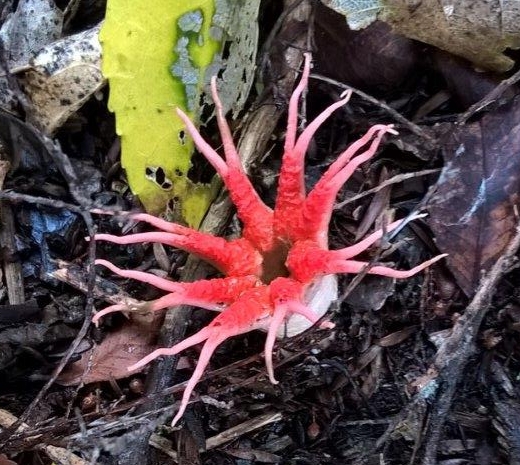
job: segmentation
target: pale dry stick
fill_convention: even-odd
[[[179,457],[177,452],[172,449],[172,441],[166,438],[155,433],[152,433],[148,441],[148,445],[156,449],[172,459],[174,463],[179,463]]]
[[[13,203],[17,203],[22,202],[40,206],[43,205],[51,208],[60,209],[65,209],[73,212],[79,214],[80,214],[84,211],[76,205],[75,205],[59,200],[25,194],[18,193],[14,191],[8,190],[0,190],[0,200],[7,200]]]
[[[205,451],[211,450],[223,445],[242,436],[256,431],[268,425],[282,420],[283,418],[282,414],[278,412],[269,412],[241,423],[207,439],[205,446]],[[149,443],[152,446],[160,450],[175,460],[179,459],[177,453],[170,448],[162,439],[162,438],[154,433],[150,438]]]
[[[56,260],[52,262],[58,267],[47,272],[46,277],[65,283],[78,290],[86,294],[88,290],[86,278],[87,278],[85,270],[80,266],[64,260]],[[93,292],[94,298],[113,305],[123,303],[129,308],[138,306],[142,302],[137,299],[133,298],[127,293],[123,291],[113,282],[107,279],[98,277]],[[113,291],[117,288],[117,292]]]
[[[240,424],[230,428],[206,440],[206,448],[209,450],[218,447],[239,437],[245,434],[248,434],[264,427],[268,425],[282,420],[282,414],[278,412],[269,412],[246,421]]]
[[[488,106],[498,99],[507,89],[517,83],[520,79],[520,70],[508,78],[502,81],[483,98],[478,102],[474,104],[460,116],[457,120],[457,125],[462,125],[466,123],[469,119],[477,113],[481,111]]]
[[[42,450],[52,461],[58,465],[88,465],[88,462],[64,448],[45,444],[40,444],[37,449]],[[0,426],[3,428],[9,428],[19,421],[19,419],[6,410],[0,409]],[[26,430],[30,430],[31,427],[27,424],[22,422],[18,428],[17,432]]]
[[[417,125],[406,118],[397,111],[385,103],[349,85],[346,85],[340,82],[322,75],[311,73],[309,77],[328,83],[345,90],[351,90],[353,94],[355,94],[367,101],[379,107],[389,114],[393,119],[408,129],[413,133],[432,145],[436,145],[437,141],[430,131]]]
[[[394,176],[391,178],[384,181],[377,186],[371,189],[364,191],[361,193],[353,196],[341,202],[337,203],[334,207],[335,210],[340,209],[346,205],[352,203],[365,197],[369,195],[374,194],[387,187],[391,185],[400,183],[406,180],[427,175],[440,173],[441,169],[437,168],[435,169],[428,169],[416,172],[410,173],[405,173]]]
[[[13,255],[7,259],[3,260],[3,267],[8,296],[8,300],[11,305],[21,304],[25,302],[25,294],[21,263],[15,256],[15,233],[14,216],[10,204],[4,201],[0,201],[0,220],[1,224],[0,233],[0,244],[6,256]],[[11,166],[10,162],[2,159],[0,162],[0,189],[2,189],[5,177],[8,173]],[[4,155],[3,159],[8,156],[2,153],[4,149],[0,143],[0,155]]]

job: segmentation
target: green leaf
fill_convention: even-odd
[[[198,226],[211,200],[212,192],[210,186],[194,185],[187,178],[193,146],[191,139],[185,137],[184,126],[173,110],[178,106],[197,120],[198,102],[204,79],[205,70],[221,47],[221,43],[212,38],[212,19],[215,8],[213,1],[201,0],[160,0],[153,2],[142,0],[109,0],[105,20],[100,37],[103,48],[103,72],[110,82],[109,108],[116,113],[116,130],[121,137],[123,166],[127,174],[129,185],[148,211],[156,214],[164,211],[169,200],[174,199],[180,219],[192,226]]]

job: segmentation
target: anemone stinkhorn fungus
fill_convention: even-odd
[[[224,153],[224,159],[204,140],[191,121],[181,110],[177,110],[196,146],[221,176],[243,224],[242,238],[229,241],[145,214],[131,214],[134,220],[147,222],[160,231],[121,236],[97,234],[95,239],[121,244],[156,242],[179,248],[200,257],[215,266],[226,277],[186,283],[175,282],[144,272],[120,269],[104,259],[96,261],[118,275],[147,283],[167,292],[165,296],[150,302],[143,302],[137,309],[152,311],[183,304],[193,305],[220,312],[209,325],[170,348],[159,348],[128,369],[135,370],[164,355],[174,355],[193,345],[204,343],[196,368],[184,391],[179,409],[172,423],[176,423],[183,415],[194,387],[200,379],[216,347],[230,337],[257,329],[266,330],[265,359],[270,382],[275,383],[272,352],[277,332],[286,321],[295,315],[300,315],[314,325],[320,317],[309,304],[308,290],[327,275],[342,273],[358,273],[367,263],[353,259],[383,236],[383,230],[376,231],[355,245],[338,250],[328,250],[328,227],[336,195],[358,166],[371,158],[375,154],[383,135],[396,133],[391,125],[375,125],[361,138],[349,146],[328,169],[310,192],[306,193],[304,181],[304,158],[310,141],[321,124],[337,109],[348,102],[351,93],[346,93],[340,100],[327,108],[297,136],[298,104],[309,77],[310,55],[306,53],[302,76],[289,101],[287,130],[274,210],[263,203],[244,171],[225,118],[217,91],[215,78],[210,82]],[[382,266],[372,266],[367,273],[395,278],[408,278],[445,256],[439,255],[405,272]],[[107,307],[92,318],[97,323],[101,317],[111,312],[134,310],[123,303]],[[397,228],[403,219],[387,225],[387,232]],[[323,322],[322,327],[331,327],[331,322]]]

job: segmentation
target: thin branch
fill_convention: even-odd
[[[368,94],[349,85],[344,84],[340,82],[322,75],[311,73],[310,77],[336,86],[344,90],[350,90],[355,94],[367,101],[379,107],[391,116],[394,120],[398,122],[415,134],[431,144],[435,145],[437,144],[437,140],[430,131],[417,125],[406,118],[397,111],[385,103]]]
[[[440,372],[440,392],[432,409],[429,419],[429,432],[422,464],[431,465],[437,463],[437,454],[438,446],[446,419],[451,407],[456,388],[462,377],[469,359],[476,349],[475,343],[481,323],[490,308],[496,288],[500,280],[510,268],[520,247],[520,221],[517,225],[515,235],[504,252],[491,269],[482,279],[476,294],[462,316],[457,320],[453,327],[450,335],[443,343],[438,351],[432,367]]]
[[[437,457],[438,447],[446,420],[450,410],[456,389],[464,373],[465,367],[476,349],[475,342],[483,319],[490,308],[492,299],[499,281],[510,268],[520,247],[520,221],[516,228],[515,235],[502,255],[495,263],[491,270],[484,276],[474,297],[466,308],[464,313],[453,326],[450,336],[443,343],[436,355],[429,372],[439,374],[423,387],[403,410],[393,419],[392,423],[378,440],[374,449],[364,454],[363,458],[366,459],[377,450],[381,450],[392,437],[395,430],[409,417],[424,416],[430,403],[430,411],[427,421],[428,434],[422,464],[427,465],[437,464]]]
[[[461,114],[457,120],[457,124],[460,125],[464,124],[473,116],[477,113],[481,111],[491,104],[495,102],[506,90],[515,84],[520,80],[520,70],[514,74],[510,77],[500,82],[500,83],[478,102],[472,105],[462,114]]]
[[[412,173],[405,173],[394,176],[392,178],[388,179],[381,183],[377,186],[371,189],[365,191],[341,202],[335,205],[333,209],[337,210],[342,208],[346,205],[352,203],[365,197],[374,194],[387,187],[391,185],[403,182],[405,180],[411,179],[416,177],[427,176],[427,175],[439,173],[442,170],[441,169],[428,169]]]

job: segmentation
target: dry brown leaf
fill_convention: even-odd
[[[158,319],[149,323],[133,321],[127,321],[116,331],[108,333],[101,343],[93,346],[90,350],[83,353],[80,360],[68,366],[60,376],[58,382],[63,385],[74,385],[82,382],[87,384],[97,382],[128,377],[131,373],[126,368],[134,364],[155,349],[155,342]],[[186,358],[183,363],[179,363],[178,368],[187,368]]]
[[[376,344],[372,345],[366,350],[362,353],[356,362],[356,367],[355,374],[358,375],[363,370],[370,364],[374,362],[378,358],[380,358],[383,351],[382,347]]]
[[[483,73],[476,70],[471,64],[466,61],[446,52],[439,51],[433,55],[436,70],[441,74],[445,82],[450,95],[456,99],[460,104],[461,108],[465,109],[485,98],[500,82],[500,77],[492,73]],[[514,89],[510,88],[503,95],[504,99],[514,97]]]
[[[319,73],[364,90],[388,90],[400,85],[405,81],[418,62],[422,45],[392,31],[390,26],[382,22],[378,21],[363,30],[355,31],[349,29],[344,17],[330,9],[320,5],[316,11],[316,31],[315,38],[317,50],[314,56],[316,62],[314,70]]]
[[[507,48],[520,48],[520,5],[515,0],[504,0],[500,2],[493,0],[423,0],[419,2],[415,0],[391,0],[387,9],[383,10],[382,19],[393,27],[398,32],[410,38],[424,42],[463,57],[480,67],[500,71],[508,71],[515,62],[501,53]]]
[[[514,210],[520,202],[520,97],[514,101],[485,116],[478,122],[462,126],[452,132],[445,146],[444,155],[446,164],[438,181],[436,193],[429,205],[430,216],[428,221],[436,237],[436,241],[440,250],[449,254],[447,263],[459,285],[468,296],[473,295],[482,273],[490,268],[505,249],[513,236],[516,224]]]
[[[0,465],[17,465],[17,463],[13,461],[9,460],[5,454],[0,454]]]
[[[16,10],[8,16],[1,26],[0,31],[0,41],[3,45],[1,49],[6,51],[4,57],[11,72],[15,72],[20,68],[24,68],[35,51],[60,37],[62,30],[63,15],[60,9],[56,7],[53,1],[45,0],[20,0],[17,5]],[[14,114],[18,111],[18,105],[16,93],[4,72],[0,74],[0,107]]]
[[[346,16],[351,29],[364,28],[378,19],[390,24],[395,31],[409,38],[421,41],[467,59],[480,67],[500,71],[507,71],[512,67],[514,62],[502,53],[506,48],[520,48],[520,4],[515,0],[503,0],[499,2],[495,0],[364,0],[321,0],[325,4]]]

